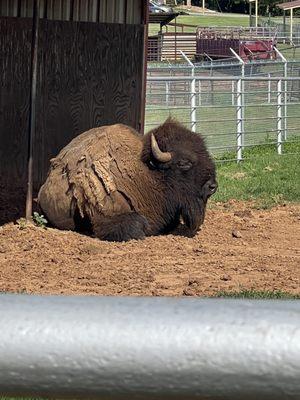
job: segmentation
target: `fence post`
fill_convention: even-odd
[[[242,112],[243,106],[243,97],[242,90],[243,86],[242,83],[242,79],[237,80],[237,105],[236,110],[237,116],[236,114],[237,132],[237,162],[243,161],[242,160],[242,144],[243,132],[243,110]]]
[[[287,97],[288,89],[288,83],[286,79],[288,76],[288,62],[287,60],[279,50],[275,47],[275,50],[282,60],[284,64],[284,76],[285,80],[284,85],[284,140],[287,140],[287,107],[288,95]]]
[[[191,76],[194,78],[191,80],[190,89],[190,98],[191,114],[190,118],[191,124],[191,130],[196,133],[196,86],[195,71],[195,67],[194,65],[184,53],[181,49],[180,52],[191,68]]]
[[[191,130],[194,132],[196,132],[196,82],[195,75],[194,66],[193,66],[191,71],[193,79],[191,81]]]
[[[211,105],[214,106],[214,81],[212,80],[210,80],[210,95]],[[213,71],[211,67],[210,73],[210,77],[214,76],[213,75]]]
[[[201,91],[202,93],[202,87],[201,82],[202,81],[198,80],[198,104],[200,107],[202,104],[202,96]]]
[[[232,106],[236,105],[235,104],[235,83],[236,82],[232,81],[232,97],[231,95],[232,101]]]
[[[166,95],[165,97],[166,105],[169,106],[169,92],[170,92],[169,88],[170,82],[168,81],[166,81],[165,86],[165,95]]]
[[[243,63],[242,68],[241,92],[242,92],[241,99],[242,103],[242,107],[241,111],[242,115],[242,136],[241,138],[242,144],[243,147],[245,143],[245,136],[244,138],[245,128],[245,79],[244,81],[245,75],[245,63]]]
[[[287,113],[288,89],[288,84],[287,80],[285,80],[284,87],[284,126],[284,139],[286,142],[287,138]],[[287,78],[288,76],[288,64],[286,59],[285,58],[284,69],[284,77]],[[292,87],[292,83],[291,81],[291,85]]]
[[[290,44],[293,45],[293,8],[291,8],[290,11]]]
[[[269,80],[268,81],[268,103],[271,103],[271,81],[270,79],[271,75],[269,72],[268,76]]]
[[[280,78],[277,83],[277,151],[280,156],[282,153],[282,129],[282,114],[283,116],[282,109],[283,104],[282,87],[282,81]]]
[[[231,48],[230,49],[230,50],[235,57],[236,57],[239,62],[241,66],[241,75],[242,79],[241,84],[241,101],[243,105],[241,111],[242,115],[241,119],[242,129],[242,138],[241,136],[242,147],[244,144],[244,130],[245,132],[244,124],[244,120],[245,114],[244,116],[245,111],[244,106],[243,108],[245,101],[245,84],[244,80],[245,76],[245,63],[243,59]],[[257,30],[257,25],[256,28]]]

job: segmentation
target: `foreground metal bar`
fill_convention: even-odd
[[[0,391],[1,395],[44,396],[57,398],[146,399],[244,399],[266,399],[279,400],[300,398],[300,301],[261,301],[183,298],[71,297],[16,295],[0,295],[1,328],[0,333]]]

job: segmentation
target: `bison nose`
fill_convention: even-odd
[[[215,179],[211,178],[205,184],[202,189],[202,197],[205,201],[217,191],[218,185]]]

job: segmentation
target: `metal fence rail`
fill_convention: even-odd
[[[300,140],[300,77],[222,77],[199,76],[195,74],[190,76],[148,76],[146,110],[146,131],[163,122],[169,116],[173,116],[195,132],[201,133],[206,140],[209,150],[218,160],[231,159],[241,160],[247,158],[247,148],[258,145],[273,146],[278,154],[293,154],[293,143]]]
[[[300,301],[269,301],[220,299],[107,297],[12,295],[0,295],[1,328],[0,333],[0,394],[8,396],[25,396],[53,398],[106,399],[114,400],[175,399],[179,400],[204,399],[233,400],[244,399],[300,400]]]
[[[259,19],[260,29],[269,29],[273,30],[276,29],[276,37],[279,42],[291,42],[295,44],[300,44],[300,29],[299,18],[294,18],[295,22],[294,21],[291,32],[291,28],[290,23],[290,18],[286,18],[287,21],[283,22],[279,22],[279,20],[275,21],[271,19],[267,18],[260,17]]]
[[[300,67],[300,48],[289,48],[291,54],[294,50],[299,59],[291,60],[281,59],[269,61],[261,60],[252,61],[251,63],[242,63],[235,57],[222,60],[212,60],[199,63],[193,62],[194,71],[196,75],[207,76],[211,77],[216,76],[224,77],[233,76],[237,77],[244,74],[244,76],[264,76],[269,77],[284,76],[286,72],[288,77],[299,76]],[[163,76],[184,76],[191,75],[192,71],[191,66],[187,63],[152,63],[154,62],[148,64],[148,76]],[[284,55],[282,51],[282,56]]]

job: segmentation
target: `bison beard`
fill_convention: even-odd
[[[53,226],[62,229],[69,229],[92,234],[101,239],[112,241],[127,241],[131,239],[142,239],[146,236],[172,232],[179,224],[182,218],[189,235],[195,235],[204,220],[205,211],[207,200],[216,190],[215,168],[201,137],[169,118],[165,123],[143,137],[130,127],[120,124],[91,129],[75,138],[52,160],[48,176],[38,195],[38,202],[41,209]]]

